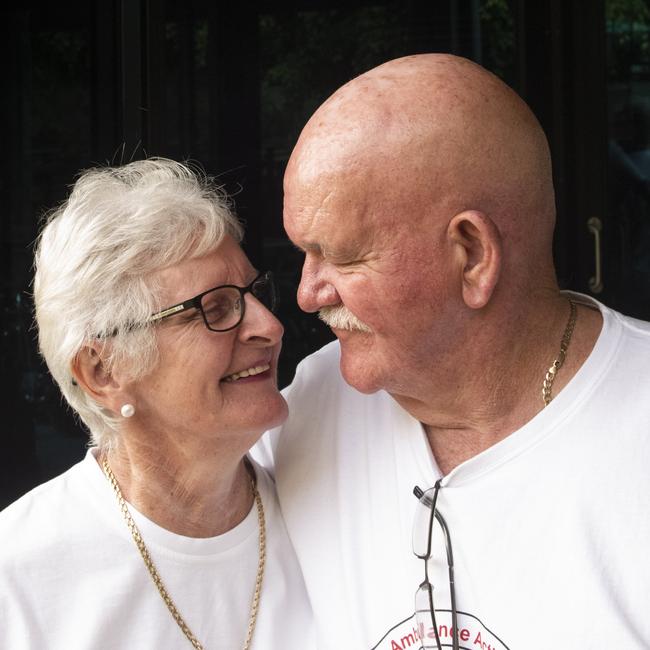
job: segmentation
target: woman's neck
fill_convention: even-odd
[[[138,436],[125,435],[121,439],[118,447],[98,457],[100,463],[106,458],[116,478],[125,499],[140,512],[160,526],[175,533],[190,537],[201,538],[217,536],[235,527],[246,517],[253,504],[253,494],[250,474],[241,456],[230,456],[226,453],[204,450],[200,453],[188,454],[187,447],[174,449],[165,444],[153,446],[142,444]]]

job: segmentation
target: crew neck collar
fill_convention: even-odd
[[[585,295],[571,292],[562,292],[579,303],[587,303],[599,309],[603,320],[601,331],[590,354],[571,379],[546,407],[524,425],[487,449],[457,466],[443,478],[442,486],[452,488],[480,479],[484,474],[494,472],[501,466],[511,461],[557,431],[565,420],[573,415],[591,395],[606,373],[611,360],[620,344],[622,325],[614,312],[597,301]],[[425,430],[418,422],[419,435],[410,437],[419,468],[424,477],[440,478],[441,474],[427,440]]]
[[[254,505],[242,522],[230,530],[218,536],[206,538],[193,538],[177,534],[160,526],[148,518],[127,502],[128,508],[148,547],[155,549],[160,553],[202,557],[221,554],[240,545],[248,538],[257,535],[257,513]],[[88,450],[84,460],[87,470],[87,476],[92,482],[95,490],[100,491],[106,507],[113,507],[115,515],[112,519],[118,518],[123,535],[130,537],[130,533],[119,507],[111,486],[107,480],[97,460],[97,447]],[[258,490],[264,503],[267,516],[269,499],[264,497],[267,493],[266,476],[252,461],[251,463],[256,473]]]

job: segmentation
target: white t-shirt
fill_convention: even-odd
[[[447,522],[453,547],[460,647],[473,650],[527,650],[619,648],[627,650],[650,649],[650,324],[630,319],[599,305],[605,322],[592,354],[564,389],[530,422],[497,444],[455,468],[443,479],[437,506]],[[365,396],[344,383],[339,371],[339,345],[334,341],[302,363],[287,394],[291,414],[285,425],[269,434],[254,452],[269,466],[275,461],[278,492],[289,534],[296,549],[314,611],[320,648],[402,650],[421,647],[421,638],[435,648],[431,626],[418,629],[414,615],[416,590],[424,578],[424,563],[412,553],[413,519],[418,502],[413,487],[430,488],[441,477],[421,426],[384,391]],[[440,526],[435,526],[430,574],[442,645],[450,648],[448,569]]]
[[[191,646],[165,605],[146,568],[123,517],[115,494],[90,450],[85,459],[60,476],[32,490],[0,514],[0,648],[10,650],[110,650],[136,649],[175,650]],[[244,522],[219,537],[200,539],[184,537],[161,528],[130,507],[131,512],[167,590],[189,628],[206,650],[237,650],[242,648],[248,625],[258,563],[258,512],[254,506]],[[265,471],[257,467],[258,487],[265,510],[266,528],[266,565],[252,649],[308,649],[314,647],[311,614],[303,582],[277,503],[274,486]]]

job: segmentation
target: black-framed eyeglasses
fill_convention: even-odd
[[[416,593],[415,600],[416,619],[420,633],[421,648],[440,650],[444,647],[451,647],[455,650],[459,650],[458,621],[454,581],[454,569],[452,545],[448,527],[444,518],[438,510],[436,506],[441,483],[441,479],[435,483],[434,487],[423,491],[420,487],[416,486],[413,491],[419,503],[415,516],[413,531],[413,550],[415,555],[424,561],[424,580],[420,585]],[[432,543],[434,518],[439,523],[445,540],[446,553],[449,579],[450,610],[438,609],[439,612],[448,612],[451,616],[451,626],[445,626],[446,631],[451,632],[452,643],[442,643],[440,636],[440,629],[436,620],[436,611],[433,594],[434,588],[429,579],[429,561],[432,556]],[[436,645],[431,645],[431,634],[427,631],[430,626]]]
[[[245,294],[249,292],[268,309],[273,312],[276,306],[277,296],[273,275],[269,270],[259,274],[249,285],[242,287],[235,285],[221,285],[208,290],[182,302],[164,309],[151,315],[149,322],[155,322],[190,309],[197,309],[201,314],[206,327],[210,330],[216,332],[225,332],[236,328],[243,320],[245,313]]]

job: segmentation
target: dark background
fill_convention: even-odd
[[[623,312],[650,319],[650,10],[646,0],[462,0],[239,2],[188,0],[90,0],[56,3],[25,0],[0,10],[1,122],[4,132],[0,197],[0,265],[1,350],[0,507],[82,458],[87,436],[62,402],[35,349],[30,296],[32,248],[43,212],[61,202],[79,170],[96,164],[121,163],[151,155],[198,161],[232,193],[247,230],[245,248],[259,268],[271,268],[280,279],[283,300],[279,314],[287,329],[280,380],[286,386],[299,360],[332,337],[313,316],[301,315],[294,302],[301,260],[284,235],[281,223],[281,177],[292,146],[311,112],[342,83],[385,60],[412,53],[435,51],[453,52],[474,59],[500,76],[529,102],[547,132],[554,157],[558,210],[555,257],[562,286],[591,294]]]

